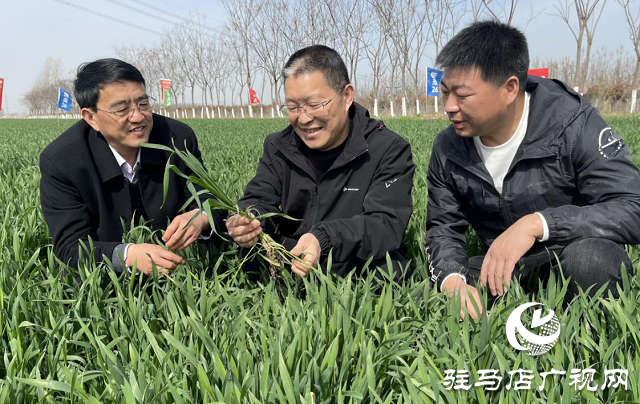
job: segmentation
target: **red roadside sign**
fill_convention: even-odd
[[[2,109],[2,105],[3,93],[4,79],[2,78],[0,78],[0,112]]]
[[[161,89],[161,104],[166,108],[171,107],[172,103],[172,97],[173,93],[170,79],[160,79]]]
[[[527,74],[540,77],[549,79],[549,68],[537,68],[535,69],[529,69]]]

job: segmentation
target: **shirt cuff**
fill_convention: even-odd
[[[114,249],[112,255],[112,261],[114,268],[117,272],[122,272],[125,266],[130,274],[131,272],[131,268],[125,264],[128,254],[128,248],[134,243],[123,243],[117,245]],[[122,260],[119,258],[122,257]]]
[[[451,273],[445,277],[442,281],[440,285],[440,291],[442,294],[443,290],[443,286],[446,280],[451,277],[453,276],[457,276],[461,278],[464,282],[466,285],[466,278],[464,275],[457,273]]]
[[[211,223],[208,224],[211,226],[211,229],[208,235],[205,235],[201,234],[199,238],[201,240],[205,241],[211,238],[214,233],[214,229],[211,225]],[[206,212],[204,211],[200,212],[208,219],[208,216]]]
[[[538,241],[543,242],[547,241],[549,238],[549,228],[546,220],[542,214],[538,212],[534,213],[538,215],[542,222],[543,228],[543,236],[540,238],[538,238]]]

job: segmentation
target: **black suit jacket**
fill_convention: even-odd
[[[72,266],[77,266],[80,253],[79,244],[80,239],[88,246],[88,238],[93,241],[95,262],[101,262],[103,254],[111,259],[114,248],[122,242],[123,229],[121,219],[128,225],[133,215],[131,198],[123,174],[102,134],[92,129],[84,120],[80,120],[45,148],[40,157],[40,169],[41,173],[40,192],[42,210],[54,242],[54,252],[58,258]],[[176,216],[183,205],[191,196],[184,179],[171,172],[166,202],[162,208],[164,169],[170,153],[154,149],[142,148],[140,158],[141,168],[138,174],[138,182],[144,207],[153,228],[164,229],[170,220]],[[191,128],[181,122],[154,114],[152,131],[149,138],[150,143],[162,144],[172,147],[172,140],[178,148],[189,151],[201,160],[196,137]],[[172,161],[184,174],[192,173],[179,158],[173,156]],[[214,220],[217,229],[223,228],[222,220],[225,215],[223,211],[215,211]],[[194,200],[186,210],[198,208]]]

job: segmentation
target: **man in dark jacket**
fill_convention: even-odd
[[[228,232],[241,247],[251,247],[262,230],[272,235],[277,224],[283,245],[300,257],[311,267],[319,261],[324,265],[327,256],[332,250],[332,272],[344,275],[354,268],[361,267],[370,258],[374,258],[370,267],[384,266],[386,253],[398,264],[406,262],[399,251],[412,210],[411,190],[414,167],[409,144],[378,121],[372,119],[363,107],[353,102],[354,90],[342,59],[334,50],[324,46],[316,45],[298,51],[291,56],[283,69],[286,102],[283,108],[287,114],[290,124],[285,130],[269,135],[264,142],[264,153],[259,163],[256,175],[246,187],[244,196],[238,203],[243,209],[252,205],[259,213],[282,212],[301,221],[281,220],[252,221],[235,215],[227,221]],[[308,275],[309,267],[294,261],[292,271],[300,276]],[[399,280],[399,265],[394,265],[396,279]]]
[[[571,277],[568,296],[575,295],[578,285],[593,292],[608,282],[608,290],[615,294],[623,263],[630,272],[632,267],[623,245],[640,243],[640,176],[623,141],[585,100],[559,81],[527,76],[529,59],[526,39],[517,29],[495,22],[474,23],[456,35],[438,55],[437,63],[445,69],[441,85],[446,111],[452,124],[435,138],[428,172],[427,247],[432,278],[441,290],[451,293],[459,292],[463,303],[461,317],[467,310],[472,317],[478,316],[469,297],[473,298],[482,311],[474,282],[488,283],[492,295],[502,295],[509,285],[514,269],[525,275],[557,267],[553,263],[557,254],[565,277]],[[465,232],[470,224],[488,249],[486,255],[467,259],[465,247]]]
[[[172,146],[172,142],[200,158],[196,137],[189,127],[182,123],[151,113],[151,99],[146,92],[144,78],[134,66],[116,59],[102,59],[80,66],[74,88],[74,95],[81,109],[83,118],[45,148],[40,157],[41,182],[40,189],[43,214],[53,238],[55,255],[65,263],[76,267],[81,256],[89,257],[82,244],[88,249],[91,241],[95,262],[101,262],[105,256],[111,259],[117,272],[137,262],[137,269],[149,275],[152,271],[153,261],[162,273],[174,269],[183,262],[182,258],[171,251],[184,249],[203,234],[207,236],[211,231],[208,218],[201,214],[188,225],[189,221],[197,212],[197,202],[191,203],[186,213],[178,214],[182,206],[191,196],[184,179],[173,174],[170,179],[166,201],[163,205],[163,182],[164,170],[169,154],[161,150],[140,148],[140,144],[146,142]],[[122,243],[123,230],[121,220],[128,226],[139,223],[139,218],[149,221],[152,228],[161,229],[171,221],[162,238],[168,250],[158,245]],[[223,212],[216,211],[211,221],[222,227]],[[174,161],[183,172],[190,172],[181,161]]]

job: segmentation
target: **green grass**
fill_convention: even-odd
[[[37,161],[39,152],[73,121],[0,121],[0,219],[0,403],[405,403],[414,402],[473,403],[638,402],[640,398],[639,310],[640,274],[626,277],[621,300],[580,297],[566,309],[562,307],[563,283],[552,278],[542,291],[529,296],[516,284],[504,298],[494,300],[482,295],[492,314],[478,322],[458,320],[456,303],[431,290],[423,251],[426,209],[426,169],[433,137],[448,122],[398,118],[385,123],[411,142],[417,168],[413,194],[415,209],[405,238],[416,272],[406,289],[390,284],[377,291],[370,280],[335,279],[316,274],[304,281],[287,276],[261,284],[251,283],[237,268],[236,250],[229,245],[213,246],[206,252],[191,247],[183,253],[188,263],[174,273],[172,279],[131,276],[116,277],[110,266],[85,263],[80,267],[81,285],[74,281],[74,274],[56,263],[39,206]],[[286,120],[237,120],[187,121],[197,133],[207,167],[229,195],[238,197],[255,172],[265,135],[285,126]],[[530,301],[542,302],[556,311],[563,328],[559,341],[550,352],[536,359],[511,349],[504,332],[506,319],[515,306]],[[477,369],[496,369],[504,379],[499,390],[492,393],[476,386],[466,390],[445,390],[443,383],[446,369],[469,369],[473,385]],[[596,369],[596,381],[601,387],[605,370],[621,368],[629,370],[629,389],[574,390],[568,373],[573,369]],[[611,118],[610,123],[632,149],[636,165],[640,156],[637,118]],[[509,370],[533,370],[532,390],[506,390]],[[153,236],[141,226],[126,234],[127,241],[151,240]],[[542,391],[540,373],[553,369],[567,371],[567,376],[548,378]],[[628,249],[638,274],[639,248]]]

